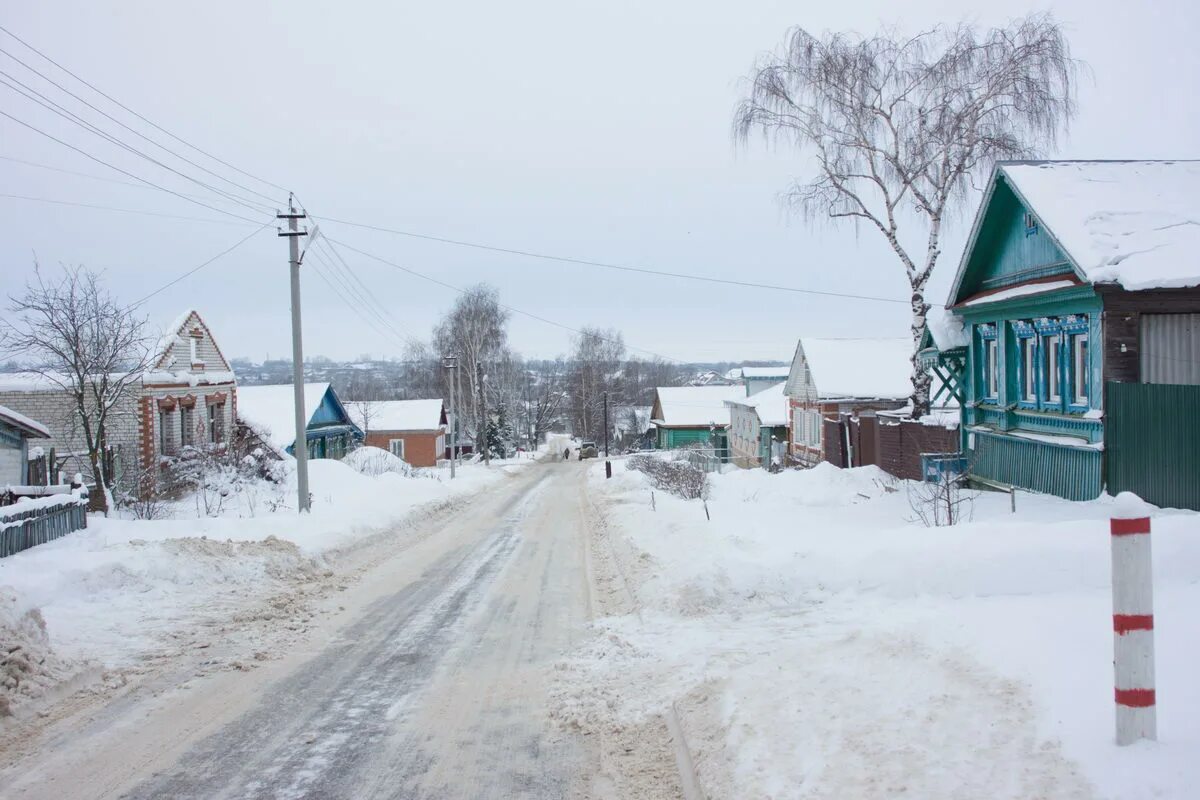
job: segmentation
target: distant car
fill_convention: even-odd
[[[582,460],[586,458],[594,458],[598,457],[598,450],[595,442],[587,441],[583,441],[579,449],[579,460]]]

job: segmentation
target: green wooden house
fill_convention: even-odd
[[[730,411],[724,401],[746,397],[744,386],[713,386],[657,387],[650,420],[654,430],[656,449],[676,449],[688,447],[712,448],[724,459],[728,458],[728,429],[730,422]]]
[[[1046,162],[1003,162],[994,169],[957,271],[947,306],[965,324],[966,350],[961,386],[963,447],[973,474],[983,483],[1017,486],[1078,501],[1131,488],[1159,505],[1200,505],[1200,464],[1195,443],[1200,437],[1200,281],[1200,162]],[[1183,429],[1192,430],[1191,444],[1180,445]]]

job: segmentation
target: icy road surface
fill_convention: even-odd
[[[105,710],[85,733],[46,767],[32,772],[14,794],[24,797],[206,798],[558,798],[591,793],[597,760],[584,738],[565,733],[551,721],[547,705],[548,668],[584,638],[590,613],[585,554],[586,533],[581,501],[583,471],[577,463],[539,466],[463,503],[465,508],[443,518],[441,530],[382,563],[341,597],[346,607],[323,640],[311,643],[311,652],[290,654],[272,669],[225,676],[186,692],[167,687],[163,696],[183,694],[147,711],[136,703]]]

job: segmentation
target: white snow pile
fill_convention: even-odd
[[[384,449],[372,446],[365,446],[354,449],[341,461],[363,475],[376,477],[385,473],[393,473],[409,477],[413,471],[411,466],[407,462]]]
[[[71,666],[50,648],[45,621],[37,608],[20,608],[16,596],[6,591],[0,591],[0,718],[11,715],[14,702],[42,696],[48,688],[71,674]]]
[[[205,647],[231,620],[260,621],[272,616],[287,617],[286,629],[298,631],[309,623],[308,598],[334,581],[325,555],[395,525],[421,506],[482,489],[503,477],[505,470],[466,466],[452,483],[436,469],[419,478],[390,471],[371,477],[333,459],[309,461],[312,512],[297,516],[294,468],[283,486],[260,498],[251,517],[244,502],[226,504],[218,517],[203,516],[187,497],[170,507],[175,519],[139,520],[90,516],[88,528],[0,560],[0,659],[10,654],[0,673],[0,703],[18,707],[50,685],[84,669],[136,669],[190,646]],[[271,597],[265,617],[259,608]],[[242,635],[242,624],[229,630]]]
[[[711,477],[708,521],[701,503],[658,494],[652,511],[646,479],[619,466],[610,481],[594,468],[593,483],[617,559],[645,620],[623,615],[598,622],[598,635],[559,665],[556,693],[562,717],[582,727],[634,725],[675,703],[708,797],[920,798],[1186,798],[1200,785],[1200,690],[1191,673],[1200,649],[1200,541],[1196,535],[1200,514],[1158,510],[1153,520],[1160,742],[1121,749],[1113,743],[1109,498],[1081,504],[1019,493],[1017,514],[1009,513],[1007,495],[983,494],[974,499],[973,521],[953,527],[927,529],[914,521],[908,485],[872,468],[841,470],[826,466],[774,475],[755,469]]]

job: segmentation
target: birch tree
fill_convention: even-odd
[[[87,458],[99,497],[95,500],[107,514],[109,491],[103,466],[110,428],[130,394],[137,392],[144,373],[158,355],[150,346],[146,320],[137,315],[134,308],[122,305],[102,287],[98,274],[82,267],[65,268],[61,277],[48,279],[35,263],[34,279],[20,297],[11,297],[11,317],[0,331],[0,342],[10,351],[21,353],[32,362],[30,369],[70,397],[71,419],[85,445]]]
[[[480,284],[470,288],[458,297],[453,308],[434,329],[433,342],[435,351],[444,355],[455,355],[459,356],[458,384],[460,399],[467,402],[458,404],[459,413],[476,436],[482,433],[482,394],[479,382],[488,364],[497,358],[506,348],[509,312],[499,305],[497,289],[485,284]]]
[[[781,49],[762,58],[749,79],[748,90],[734,114],[734,139],[744,143],[754,134],[813,153],[816,177],[796,181],[786,195],[809,219],[848,220],[877,230],[886,240],[909,280],[912,340],[912,399],[914,416],[928,411],[931,377],[918,365],[917,350],[927,321],[926,285],[941,253],[942,228],[948,212],[966,197],[972,181],[1000,159],[1031,158],[1054,146],[1075,113],[1075,62],[1059,25],[1049,15],[1033,15],[982,33],[973,26],[937,27],[907,39],[888,31],[872,37],[830,32],[818,37],[799,27],[790,31]]]

